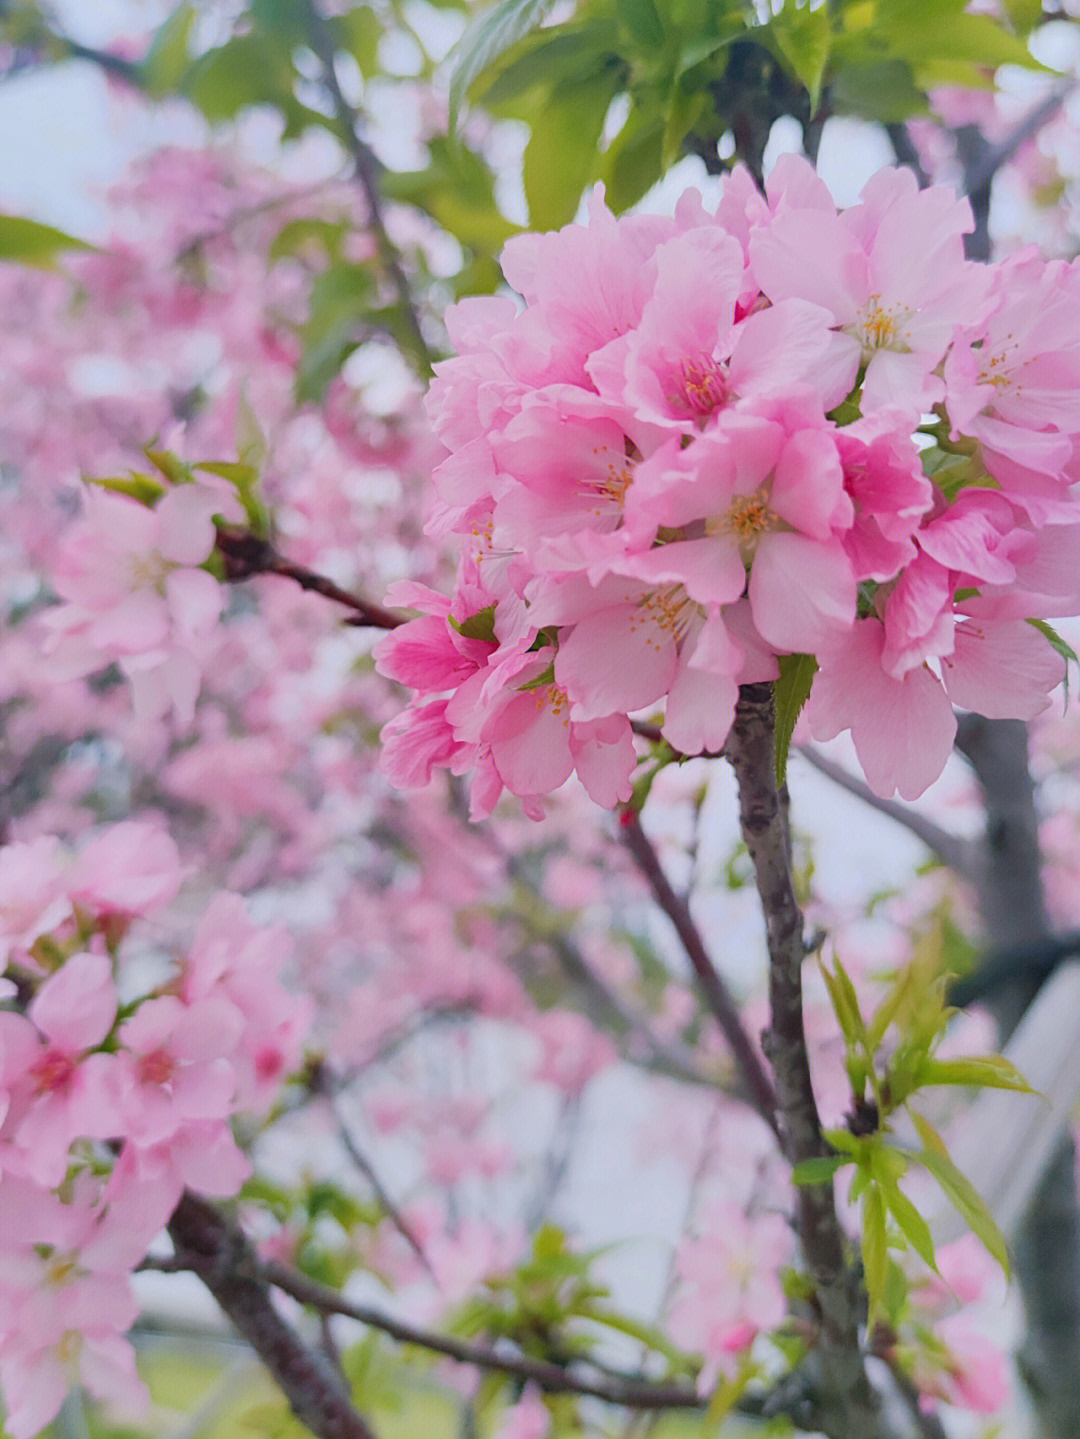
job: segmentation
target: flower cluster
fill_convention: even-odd
[[[152,825],[128,821],[90,838],[74,853],[49,836],[0,849],[0,959],[14,978],[4,981],[15,1003],[0,1010],[0,1206],[6,1219],[0,1244],[0,1376],[8,1409],[7,1426],[16,1439],[36,1433],[54,1415],[71,1383],[81,1379],[101,1398],[139,1397],[132,1354],[123,1336],[138,1313],[130,1277],[187,1186],[210,1195],[234,1195],[250,1170],[227,1124],[234,1112],[266,1109],[285,1074],[295,1067],[312,1007],[285,992],[277,977],[290,946],[285,933],[255,928],[237,896],[222,894],[208,907],[181,969],[149,984],[121,943],[134,922],[160,911],[178,892],[183,873],[173,840]]]
[[[1044,263],[1029,251],[993,268],[963,258],[970,208],[942,186],[920,192],[908,171],[882,170],[866,185],[860,204],[840,213],[809,163],[789,155],[776,166],[763,197],[744,170],[729,176],[714,216],[690,190],[670,217],[613,217],[596,192],[585,224],[513,239],[503,252],[503,274],[525,303],[502,297],[463,300],[447,317],[457,356],[438,366],[428,410],[450,456],[437,468],[430,532],[464,537],[453,597],[403,583],[389,597],[424,612],[378,644],[379,670],[417,690],[415,702],[384,729],[385,769],[397,785],[425,784],[436,767],[473,772],[472,815],[486,816],[505,787],[532,812],[575,771],[593,799],[606,806],[628,799],[636,759],[629,716],[663,709],[662,734],[681,753],[718,752],[726,741],[740,685],[777,678],[784,655],[811,655],[818,666],[806,720],[822,740],[848,728],[872,787],[914,798],[942,771],[955,731],[954,704],[994,717],[1033,717],[1064,674],[1061,655],[1031,621],[1074,612],[1079,605],[1080,514],[1069,491],[1080,475],[1080,264]]]

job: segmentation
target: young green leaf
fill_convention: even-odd
[[[1064,694],[1064,704],[1067,709],[1069,686],[1069,664],[1075,664],[1080,671],[1080,658],[1070,644],[1047,621],[1036,618],[1029,618],[1028,623],[1041,632],[1055,650],[1065,661],[1066,666],[1063,684]]]
[[[990,1211],[971,1183],[947,1156],[932,1149],[925,1149],[912,1155],[913,1160],[922,1165],[933,1177],[972,1231],[1008,1276],[1010,1267],[1007,1245]]]
[[[827,5],[813,8],[788,4],[771,20],[767,30],[780,57],[805,87],[810,97],[811,112],[817,111],[823,80],[831,49],[833,28],[831,9]]]
[[[523,180],[532,226],[542,229],[555,228],[573,219],[582,192],[594,177],[598,161],[599,140],[608,109],[622,81],[621,66],[607,64],[587,82],[556,86],[532,121],[531,135],[523,157]]]
[[[871,1318],[884,1310],[888,1268],[887,1238],[884,1200],[879,1187],[872,1185],[865,1190],[862,1202],[862,1232],[861,1243],[865,1282],[869,1301]]]
[[[54,227],[20,216],[0,214],[0,260],[40,268],[54,268],[58,252],[71,249],[87,251],[95,247]]]
[[[852,1161],[849,1156],[839,1155],[829,1155],[816,1157],[801,1161],[792,1169],[792,1182],[801,1186],[823,1184],[830,1182],[839,1169]]]
[[[928,1225],[914,1205],[896,1183],[882,1185],[881,1191],[886,1205],[904,1236],[927,1265],[936,1272],[937,1268],[932,1236]]]
[[[540,26],[554,5],[555,0],[502,0],[477,18],[459,42],[456,53],[456,64],[450,83],[450,121],[453,128],[467,92],[474,81],[518,40]]]
[[[780,677],[774,682],[775,731],[775,768],[778,785],[784,783],[791,739],[798,717],[808,698],[818,666],[814,656],[801,654],[779,656]]]
[[[1036,1093],[1012,1063],[1002,1055],[962,1057],[942,1060],[927,1058],[918,1072],[916,1083],[918,1087],[953,1085],[1004,1089],[1025,1093]]]

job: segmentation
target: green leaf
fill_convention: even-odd
[[[1035,61],[1024,41],[989,16],[970,13],[964,0],[877,0],[873,27],[875,39],[912,62],[917,77],[921,66],[943,58],[949,62],[966,61],[982,69],[993,68],[1008,63],[1035,68],[1044,68]]]
[[[0,214],[0,260],[41,268],[54,268],[58,252],[71,249],[89,251],[95,247],[54,227],[37,222],[26,217]]]
[[[684,1367],[686,1360],[685,1352],[675,1345],[661,1328],[612,1311],[586,1304],[580,1311],[582,1317],[592,1322],[623,1334],[667,1358],[673,1366]]]
[[[200,55],[189,68],[179,88],[203,113],[211,123],[233,120],[243,109],[264,104],[276,108],[284,118],[283,140],[294,138],[309,126],[334,129],[336,124],[326,115],[300,102],[295,92],[299,78],[293,64],[291,43],[263,32],[253,32],[232,37],[223,44]]]
[[[778,786],[784,784],[792,734],[799,715],[809,696],[818,665],[813,655],[792,654],[779,656],[780,677],[774,682],[775,731],[775,769]]]
[[[452,129],[466,94],[476,79],[518,40],[540,26],[554,5],[556,0],[503,0],[477,18],[456,46],[456,63],[450,83],[450,120]]]
[[[367,314],[372,285],[371,278],[364,265],[339,262],[317,276],[312,286],[308,318],[301,330],[304,348],[297,370],[295,387],[297,402],[319,402],[346,359],[360,342],[359,323]]]
[[[143,473],[131,472],[128,476],[108,477],[92,477],[87,482],[102,488],[131,497],[147,507],[153,508],[166,492],[165,486],[151,476]]]
[[[268,249],[268,258],[273,261],[296,256],[314,247],[327,259],[335,260],[340,258],[342,244],[348,227],[345,221],[332,221],[309,216],[288,221],[278,232]]]
[[[867,1034],[853,983],[839,960],[834,958],[832,971],[822,962],[820,967],[838,1022],[845,1039],[850,1047],[867,1046]]]
[[[847,64],[837,69],[830,84],[830,101],[837,111],[888,124],[901,122],[914,116],[926,113],[928,108],[924,93],[915,82],[910,66],[900,59],[883,59],[878,61]]]
[[[401,200],[422,209],[466,246],[484,255],[496,253],[517,228],[498,211],[495,204],[493,175],[484,160],[460,142],[446,137],[436,137],[429,144],[429,165],[426,170],[385,174],[381,188],[387,197]]]
[[[675,86],[669,98],[667,118],[664,127],[660,165],[663,173],[679,158],[686,138],[710,111],[712,103],[708,92],[693,85],[684,86],[681,82]]]
[[[947,1150],[943,1138],[929,1121],[915,1110],[909,1110],[908,1112],[925,1147],[940,1155],[947,1157]]]
[[[895,1183],[881,1186],[881,1190],[885,1203],[904,1236],[927,1265],[936,1272],[937,1268],[932,1236],[928,1225],[914,1205]]]
[[[360,4],[347,9],[344,14],[328,21],[334,35],[337,49],[343,50],[352,56],[363,75],[370,76],[377,68],[378,47],[382,34],[382,27],[372,5]]]
[[[990,1211],[971,1183],[946,1155],[929,1147],[912,1155],[913,1160],[923,1166],[933,1177],[972,1231],[1000,1266],[1007,1277],[1010,1267],[1007,1245]]]
[[[610,146],[603,159],[601,172],[606,184],[606,201],[615,213],[620,213],[641,198],[662,175],[664,170],[663,153],[664,149],[665,119],[659,110],[651,106],[647,108],[632,109],[623,127]]]
[[[523,178],[532,226],[541,229],[553,229],[573,219],[582,193],[596,173],[600,137],[607,111],[622,81],[622,67],[610,64],[596,73],[589,82],[556,87],[533,121],[531,135],[523,156]]]
[[[516,103],[529,96],[535,104],[532,92],[549,90],[556,84],[587,80],[596,69],[603,55],[614,50],[617,43],[617,28],[609,19],[600,18],[570,25],[538,31],[517,42],[495,68],[493,78],[476,96],[485,107],[516,118],[528,118],[529,108]]]
[[[940,1060],[928,1058],[918,1070],[917,1087],[948,1085],[995,1088],[1031,1094],[1036,1093],[1012,1063],[1001,1054]]]
[[[1070,644],[1045,620],[1030,617],[1027,622],[1042,633],[1054,650],[1065,660],[1064,693],[1064,701],[1066,708],[1068,703],[1069,663],[1075,664],[1080,670],[1080,658]]]
[[[146,54],[139,67],[142,84],[151,97],[160,98],[176,90],[190,65],[190,39],[196,17],[195,6],[186,1],[179,5],[157,30]]]
[[[884,1310],[888,1275],[888,1258],[884,1200],[878,1186],[871,1185],[865,1191],[862,1201],[862,1223],[861,1244],[865,1281],[870,1307],[870,1320]]]
[[[459,622],[448,615],[448,622],[458,633],[467,638],[493,642],[495,638],[494,625],[496,606],[492,603]]]
[[[664,26],[653,0],[616,0],[616,13],[619,20],[637,46],[647,54],[660,50],[664,46],[666,38]]]
[[[817,110],[824,74],[829,60],[833,34],[833,26],[829,8],[825,5],[812,9],[804,5],[794,5],[787,3],[779,14],[774,17],[767,28],[781,57],[806,89],[810,97],[812,113]]]
[[[170,451],[157,449],[152,446],[144,446],[143,452],[152,465],[171,483],[176,484],[192,483],[194,479],[192,467]]]
[[[842,1155],[827,1155],[804,1160],[795,1165],[792,1172],[792,1182],[800,1186],[824,1184],[830,1182],[840,1168],[852,1162],[851,1157]]]

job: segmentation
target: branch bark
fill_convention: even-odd
[[[765,1037],[765,1051],[774,1069],[783,1151],[792,1166],[827,1153],[810,1075],[803,1019],[802,966],[806,956],[803,918],[793,886],[786,791],[777,790],[774,763],[775,719],[771,684],[743,685],[726,749],[738,783],[741,829],[751,857],[766,926],[769,959],[770,1027]],[[868,1378],[859,1337],[861,1301],[855,1274],[847,1261],[831,1183],[798,1185],[796,1198],[799,1238],[812,1282],[819,1329],[814,1424],[832,1439],[887,1439],[889,1431]]]
[[[394,613],[373,602],[340,587],[326,577],[291,561],[277,552],[271,542],[242,527],[218,525],[216,535],[216,550],[223,558],[226,580],[235,582],[261,574],[270,574],[290,579],[306,590],[317,593],[349,609],[353,616],[346,622],[357,626],[391,629],[405,623],[405,617]]]
[[[352,160],[354,173],[367,203],[369,228],[375,241],[380,260],[395,292],[407,332],[408,343],[423,377],[430,378],[433,372],[433,358],[422,329],[400,254],[386,227],[379,184],[382,166],[372,149],[361,139],[358,128],[358,115],[345,96],[337,76],[332,36],[316,0],[307,0],[308,30],[312,48],[322,67],[324,83],[334,108],[334,113],[340,138]]]
[[[308,1349],[274,1307],[257,1255],[241,1231],[208,1202],[186,1191],[168,1225],[179,1263],[194,1272],[207,1287],[225,1314],[258,1355],[287,1398],[294,1415],[320,1439],[374,1439],[373,1432],[353,1407],[340,1377],[326,1359]]]
[[[780,1132],[777,1116],[777,1094],[743,1025],[737,1004],[712,961],[687,904],[673,889],[661,865],[655,849],[642,828],[636,811],[628,810],[623,813],[622,836],[627,847],[649,884],[655,900],[671,921],[694,970],[700,991],[731,1049],[750,1102],[779,1139]]]
[[[946,830],[916,810],[900,802],[878,796],[859,776],[852,774],[812,745],[804,743],[797,751],[807,763],[831,780],[838,786],[903,827],[925,844],[932,854],[962,879],[972,881],[975,877],[977,860],[976,847],[968,841]]]

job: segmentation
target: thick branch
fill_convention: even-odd
[[[694,970],[701,993],[731,1049],[752,1105],[779,1138],[780,1132],[777,1121],[777,1095],[753,1044],[744,1027],[734,999],[710,958],[699,930],[685,901],[676,894],[664,872],[655,849],[642,828],[636,811],[628,810],[623,815],[622,836],[633,858],[648,881],[655,900],[671,921]]]
[[[852,774],[812,745],[804,744],[798,751],[807,762],[841,788],[860,799],[870,807],[887,816],[916,836],[944,864],[964,880],[974,880],[976,873],[975,846],[961,837],[951,833],[916,810],[900,802],[880,797],[859,777]]]
[[[223,557],[226,580],[238,581],[260,574],[272,574],[293,580],[303,589],[317,593],[350,609],[354,615],[346,622],[357,626],[393,629],[404,623],[405,618],[338,586],[326,577],[290,561],[278,553],[270,542],[243,528],[218,525],[216,536],[216,550]]]
[[[783,1149],[792,1166],[826,1153],[811,1078],[803,1019],[802,968],[805,957],[803,917],[794,891],[785,793],[778,792],[774,767],[774,710],[771,684],[743,685],[726,751],[738,782],[741,829],[751,857],[765,920],[769,955],[771,1019],[764,1045],[775,1074]],[[846,1257],[831,1184],[805,1185],[797,1188],[798,1227],[804,1256],[814,1287],[820,1325],[818,1404],[818,1426],[835,1439],[871,1439],[885,1433],[877,1401],[868,1381],[859,1342],[859,1297]]]
[[[372,1431],[354,1409],[340,1377],[323,1357],[309,1351],[274,1307],[257,1256],[242,1232],[207,1201],[185,1192],[168,1226],[178,1261],[201,1279],[226,1315],[255,1351],[286,1396],[294,1415],[320,1439],[373,1439]]]

